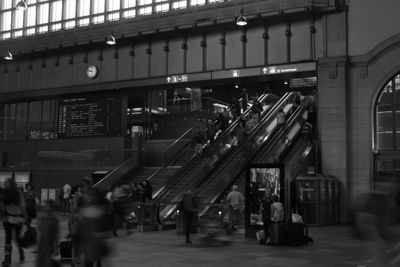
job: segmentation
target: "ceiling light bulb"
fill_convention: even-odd
[[[107,37],[106,42],[108,45],[115,45],[116,43],[115,37],[111,34]]]
[[[8,51],[6,56],[4,56],[4,59],[7,60],[13,60],[13,56],[11,52],[9,51]]]
[[[237,84],[236,83],[235,88],[239,88],[239,85]]]
[[[16,9],[19,10],[27,10],[28,7],[25,1],[23,0],[22,0],[18,2],[16,6]]]
[[[285,79],[284,84],[287,85],[288,83],[287,79],[286,81]]]

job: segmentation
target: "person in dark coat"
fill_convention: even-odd
[[[245,88],[242,89],[241,97],[241,101],[242,113],[243,113],[247,110],[248,96],[247,92]]]
[[[152,200],[152,186],[150,182],[150,181],[147,180],[143,182],[145,193],[145,199],[148,200]]]
[[[271,216],[271,208],[270,208],[272,203],[271,196],[271,190],[270,188],[266,188],[264,198],[262,204],[262,213],[263,229],[265,236],[265,241],[261,241],[264,242],[268,245],[270,244],[270,240],[269,235],[270,237]]]
[[[198,207],[198,201],[196,196],[192,191],[188,191],[183,194],[181,202],[181,209],[183,212],[185,228],[185,242],[188,243],[193,243],[190,239],[190,233],[193,223],[195,217],[197,213]]]
[[[11,266],[12,240],[13,234],[16,237],[21,230],[24,224],[26,224],[28,220],[28,216],[26,212],[25,202],[23,194],[17,187],[15,182],[12,178],[5,181],[5,187],[1,193],[1,197],[0,208],[3,222],[3,226],[5,233],[4,259],[2,264],[5,267]],[[20,259],[21,264],[25,261],[25,256],[24,251],[20,244],[19,238],[16,238],[17,242]]]

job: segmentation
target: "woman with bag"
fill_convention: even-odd
[[[36,202],[36,195],[34,191],[33,192],[33,188],[32,184],[29,183],[25,185],[24,199],[25,199],[26,210],[28,219],[27,224],[29,226],[31,224],[32,220],[36,218],[37,217]]]
[[[5,187],[1,194],[2,216],[5,233],[5,247],[4,245],[5,257],[3,263],[2,262],[3,267],[7,267],[11,266],[12,241],[13,231],[16,236],[20,259],[21,263],[25,261],[25,257],[23,248],[21,247],[19,235],[21,234],[21,230],[23,225],[27,222],[27,217],[24,198],[23,193],[17,188],[16,184],[13,179],[8,179],[5,183]]]

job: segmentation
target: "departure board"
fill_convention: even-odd
[[[58,115],[58,138],[80,137],[103,136],[119,135],[121,132],[121,97],[117,95],[105,94],[96,95],[72,96],[62,97],[59,102]]]

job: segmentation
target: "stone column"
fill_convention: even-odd
[[[346,57],[322,58],[318,63],[318,129],[320,148],[322,173],[326,175],[332,175],[338,178],[342,186],[341,199],[341,221],[346,221],[346,210],[347,196],[349,181],[349,150],[348,123],[348,88],[347,83],[348,69]]]

